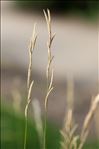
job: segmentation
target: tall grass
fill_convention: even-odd
[[[92,103],[88,113],[85,118],[81,132],[81,134],[76,134],[76,130],[78,126],[78,125],[73,123],[73,111],[72,109],[68,109],[67,115],[66,119],[67,118],[64,122],[64,126],[62,130],[59,132],[61,132],[62,140],[60,143],[61,143],[61,149],[82,149],[85,143],[88,136],[89,131],[92,120],[96,110],[99,105],[99,95],[97,95]]]
[[[51,23],[51,17],[49,9],[48,8],[46,13],[45,10],[43,10],[47,25],[48,33],[47,49],[48,53],[48,62],[46,70],[47,87],[46,94],[44,101],[45,114],[44,121],[44,149],[46,149],[46,124],[47,114],[48,102],[48,98],[53,89],[53,66],[51,67],[52,62],[54,57],[52,55],[51,48],[53,40],[55,36],[55,33],[54,35],[52,34]]]
[[[35,47],[37,36],[35,32],[35,27],[36,27],[34,23],[34,25],[33,34],[31,40],[30,39],[29,52],[29,64],[28,69],[27,84],[27,103],[25,109],[25,128],[24,143],[24,149],[26,149],[27,134],[27,124],[28,114],[28,110],[31,100],[31,96],[32,88],[34,83],[34,79],[33,81],[31,81],[32,69],[32,54]]]
[[[78,149],[82,149],[85,142],[87,138],[89,132],[90,126],[92,120],[96,110],[99,105],[99,93],[92,102],[91,106],[88,113],[85,118],[82,129],[80,137],[80,143]]]
[[[76,131],[77,130],[78,124],[75,124],[74,122],[73,109],[74,96],[73,98],[73,88],[74,88],[72,79],[68,81],[67,100],[68,110],[67,110],[63,126],[62,130],[60,130],[61,135],[62,139],[60,143],[60,149],[82,149],[86,141],[89,131],[92,120],[96,110],[99,104],[99,95],[96,96],[93,101],[90,108],[88,113],[85,118],[82,129],[79,135]],[[48,56],[48,61],[46,71],[46,82],[47,80],[46,87],[46,93],[44,101],[44,113],[44,127],[43,125],[39,109],[38,108],[38,103],[33,104],[35,122],[40,142],[41,149],[47,149],[46,142],[46,137],[47,131],[46,133],[47,121],[48,102],[49,96],[50,95],[53,89],[53,64],[52,66],[53,58],[51,49],[53,40],[55,36],[55,34],[52,34],[51,19],[51,15],[49,9],[46,10],[48,11],[43,10],[47,26],[48,34],[47,46]],[[30,41],[29,50],[29,64],[28,68],[27,85],[27,101],[25,109],[25,126],[24,145],[24,149],[26,149],[27,139],[27,128],[28,110],[29,106],[31,102],[31,94],[34,82],[31,78],[32,72],[32,54],[36,44],[37,36],[35,30],[35,26],[34,24],[33,35]],[[37,114],[37,118],[36,116]]]

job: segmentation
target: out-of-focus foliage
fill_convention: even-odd
[[[99,1],[97,0],[92,0],[94,1],[88,0],[76,0],[78,1],[72,0],[61,0],[63,1],[57,0],[43,0],[41,1],[37,0],[35,1],[31,0],[29,1],[25,0],[23,1],[17,0],[17,4],[22,8],[24,8],[28,10],[34,10],[41,11],[43,9],[49,8],[51,11],[59,13],[68,13],[72,14],[79,15],[87,17],[94,18],[98,17],[99,13]]]
[[[1,149],[21,149],[23,148],[24,138],[24,134],[25,120],[23,115],[15,112],[12,107],[10,108],[2,106],[1,113],[2,117],[1,115]],[[47,149],[53,149],[51,148],[58,149],[59,149],[59,146],[60,134],[57,127],[56,126],[51,124],[52,123],[47,123]],[[28,127],[27,144],[27,149],[32,149],[32,148],[36,149],[40,149],[39,141],[35,126],[34,122],[30,120],[28,122]]]
[[[24,121],[25,121],[23,116],[21,115],[23,114],[19,114],[14,111],[12,107],[12,109],[7,107],[2,106],[1,111],[1,149],[21,149],[23,148],[24,132]],[[51,124],[52,123],[47,123],[47,149],[59,149],[60,145],[59,146],[60,139],[60,135],[59,130],[56,126]],[[27,149],[32,149],[32,148],[36,149],[40,149],[39,142],[37,134],[34,123],[33,121],[29,120],[28,122],[28,126]],[[99,143],[98,141],[96,142],[92,141],[90,142],[85,144],[84,149],[98,149],[99,147]]]

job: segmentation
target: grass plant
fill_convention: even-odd
[[[54,57],[52,55],[51,48],[53,40],[55,36],[55,33],[54,35],[52,34],[51,23],[51,17],[49,9],[47,9],[47,13],[45,10],[43,10],[47,25],[48,33],[47,49],[48,51],[48,62],[46,70],[47,85],[46,97],[45,95],[44,104],[45,111],[44,124],[44,144],[43,148],[44,147],[43,149],[46,149],[46,123],[47,115],[48,101],[49,96],[53,89],[53,66],[51,67],[52,62]]]
[[[76,134],[76,130],[78,126],[78,125],[73,123],[73,111],[72,109],[68,109],[67,116],[64,122],[64,126],[62,130],[59,132],[61,132],[62,140],[60,143],[61,143],[61,149],[83,149],[83,147],[85,143],[88,136],[89,131],[91,123],[93,119],[93,117],[97,108],[99,105],[99,95],[97,95],[93,101],[90,108],[88,113],[85,118],[81,132],[81,134]]]
[[[98,106],[99,106],[99,94],[96,96],[92,102],[91,106],[87,115],[86,116],[80,133],[78,135],[77,133],[78,123],[77,125],[74,121],[73,111],[74,107],[74,85],[72,80],[68,80],[67,95],[67,109],[64,120],[63,127],[60,131],[61,138],[61,142],[60,139],[59,132],[55,127],[51,129],[52,128],[47,128],[48,126],[47,117],[49,96],[53,90],[53,64],[52,66],[53,61],[52,50],[51,51],[53,40],[55,36],[56,35],[52,33],[51,21],[52,23],[51,15],[49,9],[46,10],[48,11],[43,10],[47,26],[48,34],[47,47],[48,55],[48,59],[46,71],[46,94],[44,100],[44,126],[41,116],[41,112],[36,99],[32,103],[34,114],[34,119],[36,126],[38,137],[40,144],[40,149],[83,149],[88,136],[91,124],[92,121]],[[29,63],[28,67],[27,84],[27,101],[25,107],[25,122],[24,139],[24,144],[23,148],[25,149],[29,148],[27,147],[28,133],[28,114],[29,106],[31,102],[32,90],[34,84],[34,80],[32,80],[32,57],[33,51],[35,47],[37,39],[36,30],[36,24],[34,24],[33,33],[29,46]],[[10,113],[5,112],[3,108],[2,112],[8,114],[6,121],[7,119],[9,123],[9,118],[13,117],[12,112]],[[47,138],[49,141],[52,137],[52,143],[54,144],[49,143],[47,146]],[[39,149],[38,142],[35,141],[37,146],[33,149]],[[22,127],[23,125],[23,121],[24,119],[20,120],[19,118]],[[16,92],[17,97],[19,97],[19,101],[20,101],[20,97],[18,93]],[[30,129],[29,133],[32,132],[33,135],[32,126],[30,125],[31,126],[31,130]],[[18,119],[15,115],[14,119],[16,120]],[[17,106],[19,106],[21,102],[19,102]],[[53,130],[54,134],[52,135],[51,133]],[[16,101],[16,97],[15,99],[14,108]],[[47,137],[47,130],[48,132],[48,138]],[[10,139],[7,133],[8,138],[6,139]],[[10,149],[14,148],[12,147],[10,146]],[[21,145],[21,149],[22,149],[22,143]],[[60,141],[60,147],[59,144],[58,144]],[[50,139],[49,140],[49,135],[50,137]],[[84,148],[87,149],[87,148],[88,147]],[[2,145],[3,147],[3,142]],[[31,148],[30,146],[29,149]]]
[[[85,118],[81,132],[81,134],[76,135],[76,129],[77,131],[78,124],[75,124],[73,118],[73,96],[73,82],[71,81],[68,82],[67,99],[68,109],[66,113],[63,129],[59,132],[61,132],[62,140],[60,143],[61,143],[61,149],[82,149],[84,145],[88,135],[90,126],[92,120],[96,110],[99,103],[99,95],[97,95],[93,101],[88,113]],[[53,40],[55,36],[55,34],[52,34],[51,19],[51,15],[49,9],[46,10],[48,11],[43,10],[47,26],[48,34],[47,48],[48,54],[48,61],[46,70],[46,74],[47,86],[46,95],[44,101],[44,107],[45,111],[44,116],[44,126],[43,128],[39,126],[37,120],[35,115],[35,117],[36,125],[39,138],[40,139],[41,149],[46,149],[46,142],[47,124],[47,120],[48,102],[49,96],[51,93],[53,89],[53,65],[52,67],[53,58],[51,49]],[[24,145],[24,149],[26,149],[27,131],[27,127],[28,111],[29,105],[31,101],[31,94],[34,81],[31,81],[32,67],[32,54],[35,47],[37,36],[35,32],[35,24],[34,26],[33,35],[31,41],[30,40],[29,53],[29,65],[28,69],[27,86],[27,90],[28,94],[27,99],[27,103],[25,109],[25,130]],[[42,121],[40,117],[38,115],[38,120],[42,125]],[[35,113],[36,110],[34,106],[35,111],[33,112]],[[43,133],[42,131],[43,129]],[[43,142],[42,140],[43,138]]]
[[[96,110],[99,103],[99,95],[97,95],[93,101],[88,113],[85,118],[81,132],[81,134],[77,134],[76,131],[78,126],[79,125],[74,123],[73,110],[73,104],[74,100],[73,93],[74,93],[73,88],[74,88],[72,80],[69,80],[68,82],[67,95],[67,110],[65,118],[64,123],[63,129],[59,132],[61,132],[62,139],[60,143],[61,145],[60,149],[82,149],[84,145],[88,135],[90,126],[92,120]],[[44,116],[44,127],[38,125],[38,120],[42,125],[42,120],[39,115],[37,119],[35,115],[35,118],[36,126],[40,142],[41,149],[47,149],[46,143],[47,133],[47,120],[48,102],[49,96],[51,93],[53,89],[53,64],[52,66],[53,58],[51,49],[53,40],[55,36],[55,34],[52,34],[51,19],[51,15],[49,9],[46,10],[48,11],[43,10],[47,26],[48,34],[47,46],[48,56],[48,61],[47,65],[46,72],[47,88],[45,97],[44,102],[44,107],[45,111]],[[31,93],[34,82],[35,81],[31,81],[32,65],[32,54],[35,47],[37,36],[35,32],[35,26],[34,24],[33,36],[31,42],[30,40],[29,53],[29,65],[28,70],[27,85],[27,89],[28,93],[27,102],[25,109],[25,130],[24,145],[24,149],[26,149],[27,131],[27,125],[28,111],[29,105],[31,101]],[[37,112],[34,106],[35,111]]]
[[[27,103],[25,109],[25,129],[24,144],[24,149],[26,149],[27,134],[27,125],[28,113],[28,109],[31,101],[31,97],[32,89],[34,83],[34,79],[33,81],[31,81],[32,69],[32,54],[35,47],[37,36],[35,30],[36,25],[34,23],[33,33],[32,37],[30,41],[29,50],[29,64],[28,69],[27,84]]]

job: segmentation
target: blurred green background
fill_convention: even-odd
[[[2,105],[1,112],[1,149],[21,149],[23,148],[24,132],[24,126],[25,124],[24,115],[23,115],[20,113],[15,112],[15,111],[12,106],[12,108],[8,106]],[[61,139],[58,126],[50,122],[47,122],[47,149],[59,149],[60,147],[60,141]],[[28,119],[28,127],[27,144],[27,149],[40,149],[39,141],[38,137],[33,120]],[[86,146],[85,144],[84,149],[99,149],[99,142],[95,140],[89,140],[91,141],[87,141]]]

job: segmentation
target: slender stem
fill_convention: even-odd
[[[31,101],[31,95],[32,89],[34,82],[35,81],[31,81],[32,69],[32,54],[35,47],[37,36],[35,33],[35,28],[36,24],[34,24],[33,33],[32,37],[30,41],[29,50],[29,64],[28,69],[27,84],[27,94],[28,94],[27,98],[27,102],[25,108],[25,128],[24,143],[24,149],[26,149],[27,135],[27,125],[28,121],[27,123],[28,117],[28,111],[29,105]]]
[[[47,105],[45,105],[45,109],[44,118],[44,149],[46,149],[46,133],[47,123],[46,125],[47,121]],[[49,73],[47,76],[47,81],[46,87],[47,89],[46,94],[47,96],[48,88],[49,76],[48,77]],[[45,99],[46,101],[46,96]]]
[[[50,94],[53,89],[53,85],[52,87],[53,81],[53,70],[51,69],[51,65],[53,58],[51,54],[51,46],[53,39],[55,35],[52,36],[51,31],[51,19],[50,12],[47,8],[47,12],[46,13],[44,9],[44,15],[46,20],[48,31],[48,39],[47,43],[48,57],[48,62],[46,71],[47,85],[47,89],[46,96],[44,102],[45,113],[44,118],[44,141],[43,139],[44,143],[43,141],[44,145],[44,149],[46,149],[46,134],[47,120],[47,116],[48,102],[48,98]],[[51,71],[51,76],[50,74]]]
[[[24,141],[24,149],[26,149],[27,136],[27,116],[25,119],[25,128]]]
[[[46,149],[46,134],[47,122],[47,110],[45,110],[44,123],[44,149]]]

